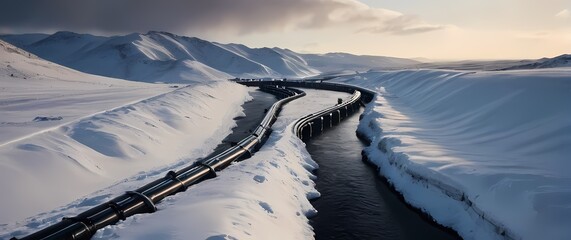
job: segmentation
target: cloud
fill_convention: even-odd
[[[154,30],[189,33],[196,31],[223,31],[229,34],[245,34],[259,32],[269,32],[300,29],[313,29],[328,28],[340,26],[353,27],[359,30],[378,33],[397,34],[410,34],[438,30],[442,26],[423,23],[419,18],[380,8],[372,8],[356,0],[164,0],[160,1],[150,0],[51,0],[47,1],[35,0],[5,1],[0,9],[0,28],[44,30],[49,29],[77,31],[81,32],[88,31],[121,33]]]
[[[558,12],[555,16],[555,17],[563,19],[569,19],[571,16],[571,12],[567,9],[563,9],[562,11]]]
[[[358,30],[358,32],[381,33],[388,33],[398,35],[406,35],[415,34],[433,31],[440,30],[446,27],[442,25],[437,25],[429,24],[422,22],[418,17],[402,15],[383,22],[377,26],[363,28]]]

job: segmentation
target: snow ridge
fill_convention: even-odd
[[[247,88],[227,81],[222,81],[194,84],[190,86],[142,83],[85,74],[35,57],[7,43],[0,41],[0,61],[7,65],[0,66],[0,113],[0,170],[0,191],[5,193],[0,198],[0,235],[20,226],[23,218],[53,209],[99,189],[109,186],[127,175],[140,174],[144,180],[146,172],[169,165],[184,163],[188,159],[196,159],[209,153],[231,130],[235,123],[234,118],[243,114],[241,104],[250,98]],[[18,182],[18,187],[14,187],[14,182]]]
[[[370,161],[380,167],[379,171],[404,197],[407,202],[432,216],[438,222],[455,230],[465,239],[569,239],[571,191],[568,170],[571,139],[570,111],[567,104],[570,100],[569,68],[494,72],[476,72],[433,70],[413,70],[374,72],[344,77],[336,80],[374,89],[378,94],[374,102],[368,105],[358,129],[360,134],[370,139],[371,145],[365,150]]]
[[[136,33],[123,36],[104,37],[68,32],[57,32],[38,41],[31,42],[30,37],[22,35],[4,36],[2,38],[46,59],[88,73],[126,79],[147,82],[180,82],[212,80],[223,80],[236,77],[248,78],[269,77],[303,77],[315,75],[320,72],[308,66],[301,58],[292,53],[277,49],[264,48],[252,49],[242,45],[214,43],[197,38],[181,36],[165,32],[151,31],[145,34]]]

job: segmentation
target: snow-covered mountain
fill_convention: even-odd
[[[41,40],[38,34],[30,35],[19,35],[3,36],[2,38],[45,59],[82,71],[89,73],[126,79],[149,82],[180,82],[185,80],[216,79],[226,79],[236,77],[294,77],[314,75],[319,72],[308,66],[305,61],[294,54],[283,50],[266,48],[252,49],[242,45],[232,44],[226,45],[207,41],[197,38],[185,37],[163,32],[156,32],[152,31],[145,34],[136,33],[123,36],[104,37],[68,32],[58,32],[52,35],[45,35]]]
[[[136,33],[122,36],[105,37],[67,32],[58,32],[51,35],[41,34],[8,35],[0,36],[4,40],[48,60],[85,72],[105,76],[148,82],[178,82],[213,79],[272,77],[304,77],[316,75],[320,73],[346,70],[365,71],[374,68],[400,68],[420,63],[413,60],[387,57],[367,56],[359,56],[343,53],[315,54],[299,54],[288,49],[274,48],[252,48],[239,44],[223,44],[192,37],[179,36],[169,33],[152,31],[145,34]]]
[[[552,58],[542,58],[532,62],[514,66],[502,69],[500,70],[508,70],[531,69],[553,68],[564,67],[571,67],[571,54],[565,54]]]

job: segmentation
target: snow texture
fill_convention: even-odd
[[[372,141],[366,152],[371,161],[380,167],[379,171],[404,197],[406,201],[432,216],[438,223],[453,228],[465,239],[571,239],[571,184],[570,165],[571,145],[571,71],[565,68],[546,70],[489,72],[473,72],[434,70],[415,70],[372,72],[341,78],[336,80],[369,88],[377,92],[377,98],[368,106],[357,131]]]
[[[338,97],[347,98],[348,94],[335,92],[307,90],[308,96],[291,102],[286,105],[274,127],[269,140],[252,158],[232,165],[218,173],[218,177],[190,187],[187,191],[167,198],[157,205],[158,211],[152,214],[136,215],[119,224],[102,228],[93,239],[313,239],[313,232],[307,218],[317,213],[308,201],[320,195],[314,188],[312,172],[317,166],[306,151],[305,146],[292,132],[292,122],[303,115],[334,105]],[[4,225],[0,234],[0,238],[25,235],[59,221],[64,216],[72,216],[111,199],[125,191],[134,189],[150,181],[163,177],[167,170],[180,168],[190,161],[173,163],[168,166],[138,173],[126,179],[74,201],[67,205],[31,217],[17,223]]]
[[[5,43],[0,41],[0,87],[2,91],[0,98],[0,159],[0,217],[0,232],[5,232],[33,222],[32,226],[40,226],[45,222],[34,222],[34,217],[27,220],[23,219],[61,206],[134,175],[141,179],[145,179],[146,174],[170,166],[183,164],[208,154],[231,130],[235,124],[234,117],[243,115],[241,104],[250,98],[246,87],[229,82],[215,82],[181,86],[139,83],[84,74],[43,60]],[[94,200],[78,200],[80,206],[88,205]],[[38,118],[51,121],[33,121]]]
[[[232,165],[220,172],[218,177],[190,187],[187,191],[168,198],[165,203],[158,204],[159,211],[153,214],[137,216],[115,226],[109,226],[96,235],[95,239],[119,238],[124,239],[155,239],[159,238],[176,239],[313,239],[313,230],[309,224],[307,218],[317,213],[308,200],[321,196],[314,188],[312,171],[318,167],[305,149],[305,144],[292,133],[293,121],[305,115],[333,105],[338,97],[347,98],[349,94],[336,92],[309,90],[304,89],[308,95],[286,104],[277,121],[272,128],[273,132],[265,145],[251,158]]]

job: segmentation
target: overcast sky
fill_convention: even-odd
[[[0,33],[51,32],[63,30],[104,35],[111,35],[156,30],[172,32],[181,35],[201,37],[211,41],[241,43],[252,47],[277,46],[303,52],[347,52],[356,54],[381,55],[403,57],[423,57],[435,59],[512,59],[548,57],[571,52],[571,0],[409,0],[403,1],[389,0],[163,0],[4,0],[0,9]]]

